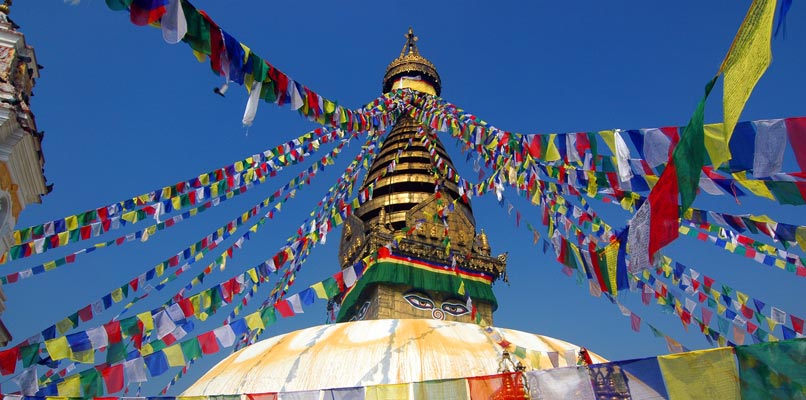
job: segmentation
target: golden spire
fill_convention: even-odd
[[[406,54],[410,54],[419,55],[418,48],[417,50],[416,43],[419,38],[413,34],[413,29],[410,25],[408,33],[404,36],[406,39],[406,43],[401,51],[399,58],[403,58]]]
[[[388,92],[393,89],[404,88],[408,88],[431,94],[439,95],[441,90],[441,80],[433,64],[428,60],[420,55],[416,44],[418,37],[414,34],[413,30],[410,26],[408,32],[405,36],[406,41],[400,55],[388,65],[384,78],[383,92]]]
[[[14,0],[5,0],[3,4],[0,4],[0,13],[6,14],[6,15],[10,14],[10,6],[12,5],[13,1]]]

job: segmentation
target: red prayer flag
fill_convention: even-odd
[[[790,319],[792,323],[792,325],[795,331],[802,334],[804,333],[804,320],[795,316],[790,314]]]
[[[109,344],[119,343],[122,339],[120,325],[120,321],[113,321],[104,325],[104,328],[107,334]]]
[[[648,250],[650,261],[656,252],[670,243],[678,237],[678,229],[679,225],[678,220],[679,214],[678,205],[679,191],[675,164],[670,162],[662,174],[656,185],[651,191],[649,196],[650,210],[650,234]]]
[[[636,332],[640,332],[640,324],[641,320],[639,316],[633,313],[632,312],[630,316],[631,320],[631,326],[632,330]]]
[[[79,317],[82,322],[86,322],[92,319],[93,318],[92,307],[91,305],[87,305],[87,306],[78,311],[78,313],[77,313]]]
[[[15,346],[15,347],[0,352],[0,374],[4,375],[9,375],[14,373],[16,368],[17,360],[19,357],[19,347]]]
[[[786,124],[788,138],[796,159],[802,171],[806,171],[806,117],[800,117],[796,118],[789,118],[785,119],[785,126]]]
[[[106,368],[101,371],[106,387],[107,393],[114,393],[118,392],[122,390],[124,385],[124,369],[123,364],[116,364],[118,365],[113,365]]]
[[[487,376],[467,378],[471,400],[490,399],[506,399],[510,398],[515,399],[525,398],[525,393],[522,381],[522,375],[518,372]]]
[[[754,311],[750,308],[745,305],[742,305],[741,307],[741,311],[744,317],[750,319],[754,317]]]
[[[281,316],[285,318],[294,316],[295,314],[291,308],[290,303],[286,300],[282,300],[275,304],[275,308],[279,313],[280,311]]]
[[[277,400],[278,398],[278,394],[276,393],[262,393],[260,394],[247,394],[249,400]]]
[[[194,315],[194,308],[192,302],[188,299],[184,299],[179,302],[180,307],[182,310],[185,317],[189,317],[193,315]]]
[[[205,333],[198,335],[198,340],[203,354],[212,354],[217,353],[220,349],[215,337],[214,331],[210,331]]]
[[[130,19],[132,23],[139,26],[144,26],[159,21],[162,16],[166,11],[165,6],[168,0],[133,0],[130,6]]]

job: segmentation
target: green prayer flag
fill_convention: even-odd
[[[132,2],[132,0],[106,0],[106,3],[108,7],[112,10],[117,11],[127,10]]]
[[[194,50],[200,53],[209,55],[211,53],[210,40],[210,25],[196,9],[186,0],[181,2],[187,25],[187,31],[182,40],[187,43]],[[115,0],[106,0],[108,2]]]
[[[107,349],[106,359],[106,363],[110,365],[120,362],[126,358],[126,347],[124,342],[118,342],[109,345]]]
[[[704,97],[700,101],[688,124],[685,128],[680,141],[675,148],[672,155],[672,161],[676,168],[678,183],[678,188],[681,198],[681,208],[683,212],[689,208],[695,199],[702,169],[704,165],[706,151],[705,147],[704,114],[705,103],[717,79],[717,75],[706,84]]]
[[[802,368],[806,361],[806,339],[795,339],[790,340],[735,347],[735,352],[738,359],[741,397],[747,399],[765,398],[776,399],[791,399],[803,397],[806,392],[806,369]]]
[[[200,345],[197,338],[195,337],[191,339],[180,343],[180,346],[185,359],[186,360],[193,360],[199,358],[202,354]]]
[[[91,368],[80,372],[80,383],[82,391],[84,397],[98,397],[103,395],[104,391],[103,383],[100,374],[96,368]]]
[[[40,360],[39,354],[39,350],[40,344],[36,343],[26,346],[20,346],[20,358],[22,362],[23,367],[26,368],[36,363]]]
[[[261,319],[265,327],[267,327],[271,325],[276,322],[276,317],[275,308],[273,307],[267,307],[261,311]]]
[[[780,204],[793,205],[801,205],[806,204],[806,201],[801,193],[798,186],[799,182],[777,181],[762,181],[773,194]]]
[[[140,330],[138,326],[139,319],[135,316],[133,316],[120,320],[120,330],[124,337],[128,337],[136,335],[140,333]]]
[[[326,293],[328,298],[332,298],[337,295],[340,291],[338,282],[334,278],[330,277],[322,282]]]

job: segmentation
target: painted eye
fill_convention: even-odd
[[[411,294],[407,294],[403,296],[412,306],[419,309],[428,310],[435,308],[433,301],[425,297],[413,293]]]
[[[464,304],[450,303],[446,302],[441,305],[442,310],[451,315],[456,316],[460,316],[469,313],[468,309]]]

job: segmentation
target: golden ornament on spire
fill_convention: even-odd
[[[8,15],[10,12],[10,6],[12,5],[13,1],[14,0],[6,0],[2,3],[4,4],[0,4],[0,13],[2,13]]]
[[[434,65],[428,60],[420,55],[416,44],[418,37],[414,35],[413,29],[410,27],[408,33],[405,35],[406,41],[400,55],[388,65],[384,78],[383,91],[388,92],[395,89],[408,88],[430,94],[439,95],[441,91],[441,80]]]

